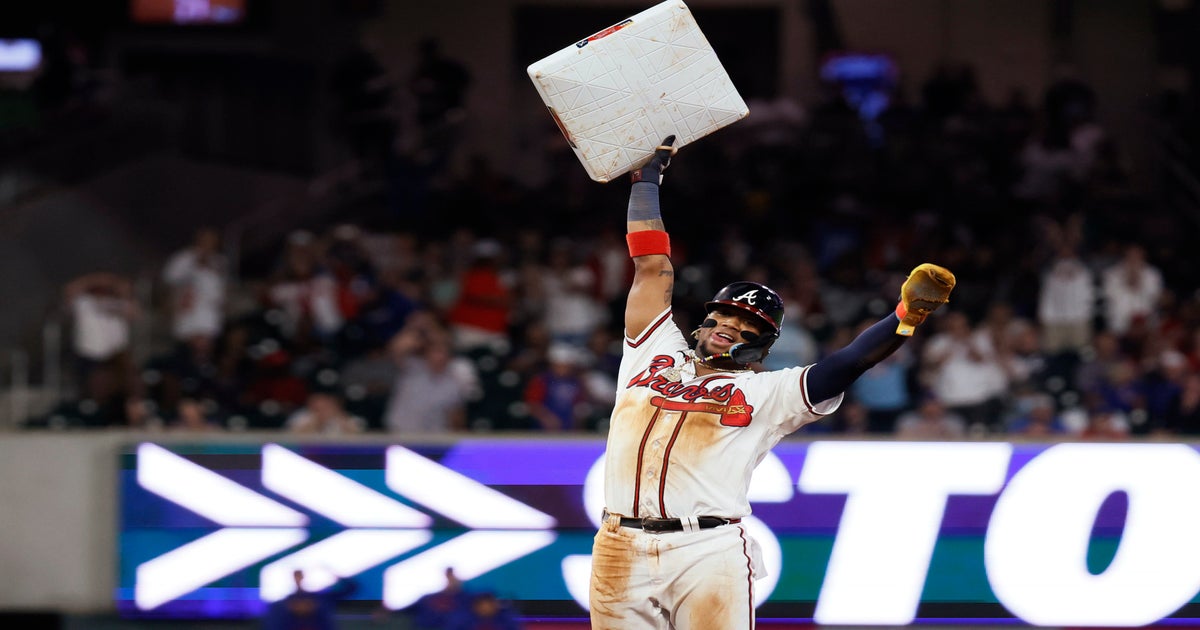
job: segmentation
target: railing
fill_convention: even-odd
[[[7,363],[6,381],[3,388],[3,405],[0,409],[0,428],[17,428],[37,413],[45,411],[63,397],[64,391],[62,352],[63,324],[55,318],[45,322],[41,332],[40,353],[41,357],[39,375],[34,375],[35,367],[28,351],[23,349],[11,349],[5,359]]]

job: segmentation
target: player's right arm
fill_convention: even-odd
[[[633,172],[627,219],[627,240],[634,265],[634,275],[626,306],[625,317],[625,335],[634,339],[643,332],[671,303],[674,281],[674,270],[669,257],[670,249],[659,206],[659,189],[663,173],[675,151],[672,145],[676,137],[668,136],[657,148],[651,160],[639,170]]]

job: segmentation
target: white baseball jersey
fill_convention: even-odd
[[[688,342],[673,320],[669,307],[636,338],[626,338],[618,379],[619,389],[609,428],[605,465],[605,498],[608,511],[625,516],[674,518],[708,516],[739,518],[751,514],[747,493],[752,473],[765,456],[782,438],[803,426],[837,410],[844,395],[815,404],[807,394],[806,376],[809,366],[762,372],[719,372],[697,378]]]

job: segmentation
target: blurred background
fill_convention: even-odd
[[[0,521],[34,537],[46,522],[29,517],[52,502],[28,486],[42,481],[91,498],[104,523],[71,546],[89,563],[73,585],[57,593],[0,581],[10,610],[107,615],[118,578],[109,550],[117,535],[119,457],[136,440],[247,445],[283,440],[309,444],[457,444],[460,440],[548,438],[602,444],[615,391],[624,297],[631,271],[623,239],[627,185],[590,181],[524,73],[527,65],[649,6],[604,0],[543,1],[269,0],[45,0],[6,8],[0,31],[0,414],[9,455],[4,496],[23,514]],[[695,0],[688,5],[749,106],[750,117],[680,151],[661,193],[677,271],[675,318],[684,331],[699,323],[703,301],[735,278],[764,281],[785,297],[788,320],[765,368],[810,364],[892,310],[906,273],[922,261],[943,264],[959,278],[953,299],[905,348],[858,382],[838,413],[789,439],[1190,442],[1200,430],[1200,273],[1192,257],[1200,237],[1199,10],[1191,0]],[[57,512],[65,540],[85,529],[74,512]],[[46,584],[80,567],[60,559]],[[63,471],[33,473],[49,461],[71,461]]]

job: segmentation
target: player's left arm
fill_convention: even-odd
[[[635,339],[670,305],[674,286],[674,269],[670,259],[670,245],[661,215],[659,203],[659,187],[662,181],[662,175],[675,151],[672,145],[676,138],[672,135],[663,140],[648,163],[631,175],[632,183],[627,212],[627,242],[634,265],[634,276],[626,304],[625,319],[625,335]]]
[[[947,302],[956,281],[952,273],[941,267],[926,263],[915,268],[909,275],[902,287],[900,301],[895,311],[860,334],[848,345],[820,360],[811,367],[807,375],[808,394],[813,401],[819,402],[835,397],[846,389],[867,370],[893,353],[910,338],[916,326],[922,323],[929,314]]]

